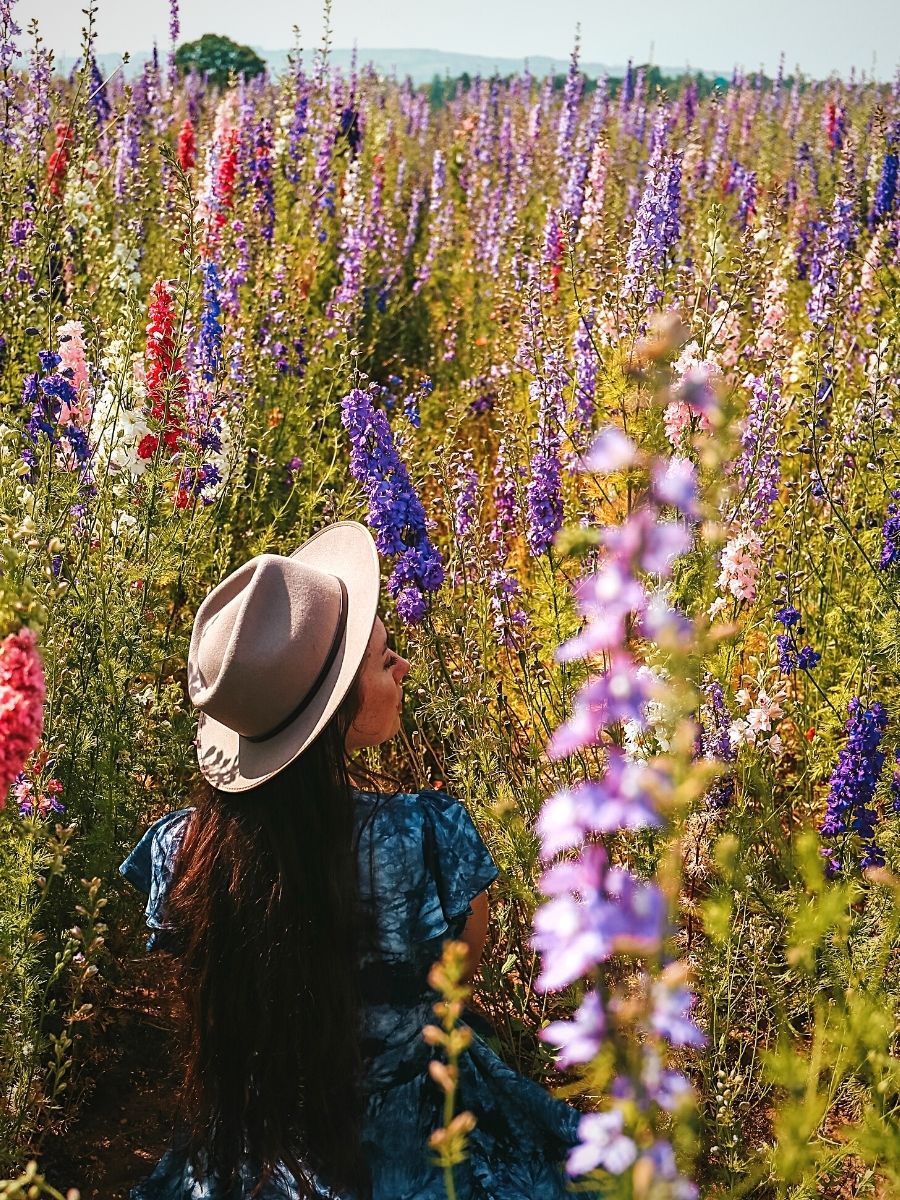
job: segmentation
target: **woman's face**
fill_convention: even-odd
[[[359,681],[359,709],[350,726],[345,739],[346,749],[351,752],[365,747],[378,745],[394,736],[399,730],[401,722],[402,682],[409,670],[409,662],[390,649],[385,628],[380,618],[376,618],[363,663]]]

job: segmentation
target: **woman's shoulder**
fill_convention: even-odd
[[[422,825],[446,812],[464,808],[460,801],[444,792],[433,789],[422,789],[417,791],[375,792],[356,791],[360,816],[363,821],[395,822],[404,825]]]
[[[119,872],[135,886],[148,893],[171,873],[174,854],[183,837],[194,810],[191,806],[165,814],[152,823],[119,867]]]

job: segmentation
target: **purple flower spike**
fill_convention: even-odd
[[[589,1062],[599,1051],[606,1029],[606,1017],[601,998],[596,991],[587,991],[572,1021],[554,1021],[538,1033],[541,1039],[559,1048],[557,1061],[559,1066],[564,1069],[580,1063]]]
[[[548,756],[555,759],[567,756],[578,749],[597,744],[601,730],[612,724],[628,720],[637,721],[642,728],[646,723],[643,707],[651,697],[650,683],[638,674],[638,664],[629,653],[620,651],[612,653],[609,667],[603,674],[588,681],[578,693],[571,718],[556,730],[547,748]]]
[[[703,1047],[707,1040],[706,1035],[694,1024],[689,1015],[694,1002],[694,995],[685,987],[669,987],[663,980],[653,986],[653,1008],[651,1016],[651,1025],[654,1031],[668,1040],[674,1046],[684,1046]]]
[[[887,711],[878,701],[865,710],[859,698],[853,698],[849,705],[849,718],[846,724],[848,738],[831,776],[826,815],[820,827],[820,833],[828,839],[855,832],[862,841],[864,853],[861,866],[879,865],[884,859],[874,840],[877,815],[873,804],[876,787],[885,759],[880,743],[887,724]]]
[[[584,1114],[581,1118],[578,1127],[579,1143],[569,1154],[567,1161],[567,1172],[575,1177],[601,1166],[612,1174],[620,1174],[633,1164],[637,1156],[637,1149],[633,1140],[623,1134],[624,1121],[622,1112],[617,1109],[609,1112]]]
[[[677,509],[689,518],[696,519],[698,515],[698,488],[696,467],[689,459],[677,456],[659,463],[653,470],[653,495],[660,504],[667,505]]]
[[[425,593],[438,591],[445,578],[442,558],[429,538],[425,511],[412,485],[405,465],[398,454],[387,418],[383,411],[374,409],[371,394],[354,388],[342,401],[342,423],[349,431],[351,446],[350,470],[354,478],[363,485],[369,504],[368,517],[378,549],[382,554],[398,556],[388,583],[388,593],[396,599],[398,613],[406,623],[416,623],[424,617],[429,605]]]
[[[550,859],[563,850],[578,846],[586,834],[592,832],[607,833],[626,828],[631,829],[660,826],[663,822],[653,805],[651,783],[662,783],[662,775],[654,768],[639,762],[628,762],[620,750],[614,748],[609,751],[609,764],[602,780],[584,782],[571,789],[562,789],[548,799],[539,815],[536,828],[542,844],[542,858]]]
[[[556,656],[559,661],[570,661],[621,645],[624,639],[625,620],[629,613],[642,611],[646,603],[646,594],[642,585],[617,560],[610,560],[601,570],[579,582],[576,588],[576,596],[579,610],[588,620],[586,627],[574,638],[559,647]]]
[[[616,427],[610,426],[601,431],[579,463],[579,470],[603,474],[622,470],[635,465],[638,457],[637,449],[633,442],[626,434]]]

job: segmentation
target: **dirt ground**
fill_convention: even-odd
[[[90,1056],[91,1087],[86,1092],[75,1117],[66,1128],[45,1141],[40,1158],[41,1172],[59,1189],[78,1187],[82,1200],[127,1200],[130,1188],[149,1173],[166,1148],[171,1131],[172,1102],[178,1078],[175,1061],[174,1023],[170,1009],[171,988],[163,956],[142,954],[121,962],[122,977],[111,1004],[106,1003],[102,1030],[94,1035]]]

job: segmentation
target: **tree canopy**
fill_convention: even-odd
[[[262,74],[266,68],[265,62],[251,47],[237,43],[224,36],[207,33],[197,40],[180,45],[175,54],[175,65],[184,73],[193,70],[206,75],[213,84],[220,87],[226,86],[232,73],[248,78]]]

